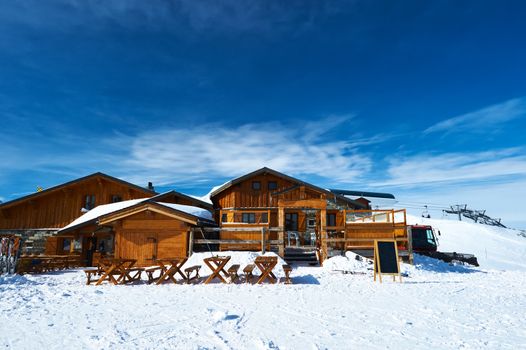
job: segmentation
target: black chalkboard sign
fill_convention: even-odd
[[[376,274],[378,274],[381,282],[381,275],[384,274],[393,275],[393,280],[396,275],[400,276],[400,268],[398,258],[397,244],[395,240],[375,240],[374,250],[374,263],[375,281],[376,279]]]

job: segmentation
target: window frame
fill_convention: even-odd
[[[83,208],[87,210],[91,210],[91,209],[95,208],[96,204],[96,198],[95,194],[88,194],[84,196]]]
[[[110,203],[113,203],[122,202],[123,200],[122,196],[117,194],[114,194],[110,196]],[[114,199],[119,199],[117,200]]]
[[[242,217],[241,222],[244,223],[251,224],[255,224],[256,222],[256,217],[255,212],[244,212],[246,213],[242,213]]]
[[[335,227],[337,223],[336,213],[327,213],[326,216],[326,226],[329,227]],[[331,226],[331,221],[333,221],[332,224]],[[333,220],[329,219],[332,218],[333,218]]]

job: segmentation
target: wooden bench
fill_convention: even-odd
[[[154,282],[159,279],[164,272],[164,270],[162,267],[158,266],[153,266],[155,267],[152,267],[144,269],[144,271],[146,274],[148,278],[148,283],[150,284]],[[155,277],[154,276],[154,272],[157,272],[155,271],[160,271],[159,274],[159,276]]]
[[[199,276],[199,271],[201,267],[201,265],[195,265],[184,269],[184,271],[186,275],[186,283],[190,283],[191,280],[197,279],[201,276]],[[191,276],[193,272],[195,272],[195,276],[191,277]]]
[[[227,271],[230,277],[230,282],[233,283],[239,277],[238,272],[240,265],[238,264],[234,264],[230,267],[229,267]]]
[[[244,274],[245,272],[245,277],[246,283],[251,283],[253,276],[253,271],[255,267],[255,265],[253,264],[248,264],[243,270]]]
[[[98,277],[97,279],[92,279],[92,276],[101,274],[98,268],[93,268],[91,269],[85,269],[84,271],[86,275],[87,279],[86,285],[90,285],[92,282],[96,282],[98,281]]]
[[[292,282],[290,278],[290,274],[292,270],[292,267],[290,265],[286,264],[285,263],[282,267],[285,273],[285,284],[292,284]]]

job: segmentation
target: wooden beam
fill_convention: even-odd
[[[284,242],[284,234],[285,220],[285,216],[284,207],[280,206],[278,210],[278,240]],[[283,258],[285,253],[284,244],[280,244],[278,252],[278,255]]]
[[[326,209],[327,205],[326,201],[321,199],[308,199],[306,200],[280,200],[278,201],[278,205],[281,209],[281,207],[286,208],[298,208],[321,209]]]
[[[266,249],[265,236],[266,232],[265,228],[262,228],[261,231],[262,238],[261,239],[261,250],[264,255],[266,251]]]
[[[261,240],[229,240],[223,239],[225,240],[219,239],[195,239],[193,244],[234,244],[232,245],[239,244],[241,245],[246,244],[261,244]],[[284,242],[280,240],[270,240],[265,242],[267,243],[265,244],[276,245],[282,245]]]
[[[195,230],[191,229],[189,231],[189,243],[188,252],[188,256],[191,256],[193,253],[194,235],[194,231]]]
[[[324,260],[328,257],[327,240],[328,239],[326,227],[326,211],[327,210],[323,209],[319,211],[320,219],[320,235],[322,252],[321,257],[320,264],[323,264],[323,260]]]
[[[197,221],[183,216],[182,215],[174,214],[159,208],[149,205],[145,205],[147,206],[143,206],[129,210],[128,210],[116,215],[110,215],[105,218],[102,218],[99,223],[101,225],[109,223],[116,220],[122,219],[135,214],[148,210],[170,217],[195,225],[197,224]]]

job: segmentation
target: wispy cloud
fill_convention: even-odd
[[[496,104],[482,109],[445,120],[431,126],[424,131],[425,134],[440,132],[452,133],[459,132],[478,132],[491,130],[497,126],[517,118],[526,116],[526,97],[512,99],[499,104]]]
[[[409,157],[390,160],[387,172],[387,180],[375,182],[375,186],[395,186],[414,187],[426,185],[460,182],[477,182],[490,180],[505,176],[526,176],[526,156],[523,148],[511,148],[500,150],[483,152],[463,153],[446,153],[437,155],[429,154],[419,154]]]
[[[198,1],[189,0],[171,1],[152,0],[148,1],[94,0],[79,1],[75,0],[53,0],[44,2],[32,0],[4,4],[0,19],[11,24],[15,23],[42,29],[61,30],[81,26],[91,26],[100,29],[107,25],[115,25],[129,29],[150,29],[154,30],[170,28],[183,35],[188,35],[192,32],[199,33],[236,33],[241,31],[251,33],[274,33],[285,28],[289,29],[294,28],[299,31],[312,26],[312,24],[336,13],[340,10],[332,4],[320,4],[316,2],[294,1],[283,2],[279,1],[240,1],[234,0],[214,1],[210,0]]]
[[[315,175],[349,183],[358,181],[372,167],[372,160],[367,156],[359,153],[352,145],[352,141],[335,141],[321,137],[328,129],[323,130],[320,134],[312,133],[309,124],[298,125],[296,129],[287,128],[281,123],[262,123],[260,124],[248,124],[233,128],[212,124],[203,125],[198,127],[151,131],[146,132],[133,138],[125,136],[116,141],[123,145],[129,144],[129,156],[121,163],[124,167],[136,169],[136,173],[157,174],[156,181],[166,184],[176,183],[179,179],[196,180],[213,177],[231,177],[243,174],[265,166],[294,175]],[[338,122],[332,126],[341,126]]]

